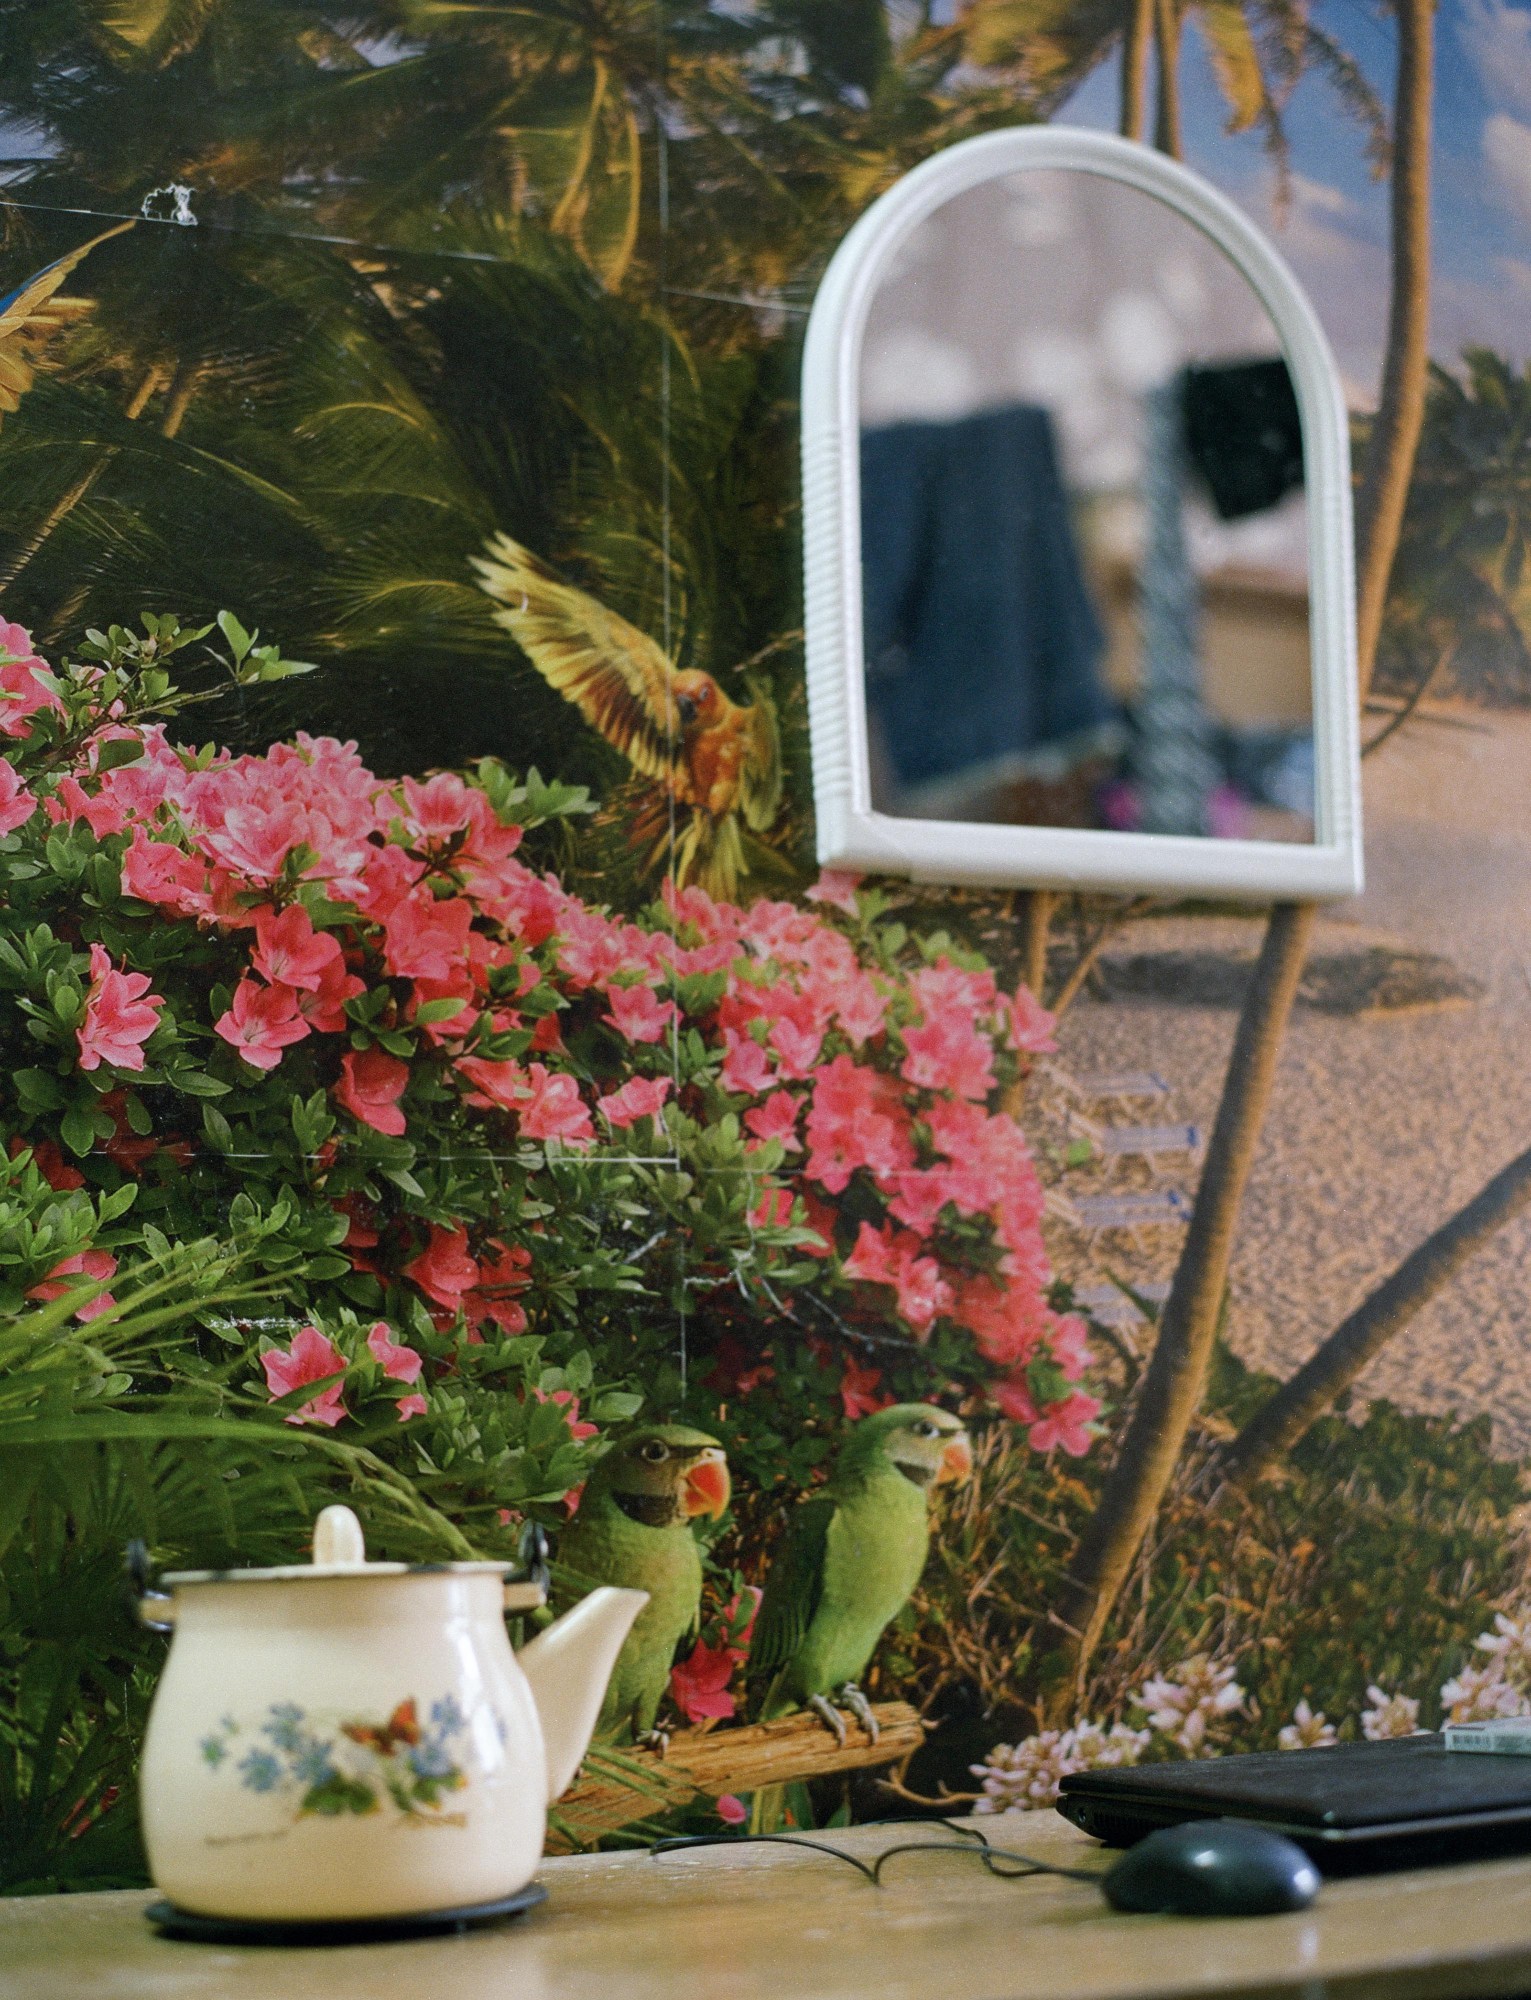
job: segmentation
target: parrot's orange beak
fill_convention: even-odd
[[[967,1479],[973,1471],[973,1458],[969,1438],[965,1434],[954,1437],[945,1447],[941,1457],[941,1467],[937,1483],[955,1482]]]
[[[686,1474],[683,1501],[684,1511],[688,1519],[705,1514],[716,1520],[721,1517],[727,1508],[731,1495],[731,1484],[726,1462],[721,1453],[713,1457],[699,1459]]]

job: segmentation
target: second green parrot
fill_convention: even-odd
[[[759,1713],[764,1721],[806,1705],[844,1742],[846,1731],[840,1707],[849,1710],[876,1740],[876,1721],[858,1683],[886,1627],[905,1605],[919,1581],[929,1548],[928,1493],[939,1483],[969,1476],[973,1453],[961,1420],[933,1405],[904,1403],[863,1418],[848,1431],[826,1488],[793,1509],[767,1579],[750,1652],[751,1679],[767,1683]]]
[[[602,1584],[646,1591],[650,1601],[636,1619],[613,1672],[597,1727],[599,1735],[651,1739],[678,1643],[699,1621],[703,1566],[691,1522],[703,1514],[719,1519],[728,1507],[731,1491],[726,1454],[715,1438],[680,1425],[656,1424],[633,1429],[612,1445],[590,1474],[574,1521],[561,1538],[557,1556],[570,1584],[581,1591]]]

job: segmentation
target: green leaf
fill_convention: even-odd
[[[171,1074],[168,1079],[172,1086],[184,1094],[202,1098],[214,1098],[229,1094],[232,1086],[201,1071],[191,1070],[179,1070]]]
[[[248,633],[236,616],[227,610],[220,610],[216,617],[217,626],[230,646],[233,653],[236,666],[242,663],[252,647],[256,635]]]
[[[76,1156],[83,1157],[92,1151],[95,1143],[95,1123],[89,1111],[77,1105],[71,1107],[64,1113],[60,1123],[61,1134],[65,1143]]]

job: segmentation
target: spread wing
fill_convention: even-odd
[[[781,808],[782,774],[779,735],[774,706],[764,688],[752,684],[754,700],[746,712],[751,727],[751,738],[740,769],[740,804],[747,824],[754,832],[767,832],[774,824]]]
[[[98,235],[42,269],[0,299],[0,412],[13,412],[32,381],[33,372],[26,351],[90,309],[85,301],[59,297],[63,284],[88,253],[103,242],[135,226],[131,218]]]
[[[751,1676],[772,1673],[791,1662],[802,1644],[822,1597],[826,1546],[837,1503],[828,1494],[799,1504],[790,1514],[767,1579],[750,1646],[749,1667]]]
[[[486,555],[471,558],[482,589],[496,602],[495,621],[510,633],[548,683],[578,708],[584,717],[646,777],[672,782],[683,774],[678,713],[672,692],[673,669],[659,646],[649,637],[585,593],[559,579],[551,569],[507,535],[499,532],[488,542]]]

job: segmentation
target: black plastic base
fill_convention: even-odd
[[[358,1944],[459,1933],[528,1912],[546,1900],[548,1890],[534,1882],[514,1896],[488,1903],[414,1914],[319,1921],[288,1921],[223,1918],[185,1911],[165,1899],[147,1905],[144,1915],[162,1936],[204,1943],[290,1947]]]

